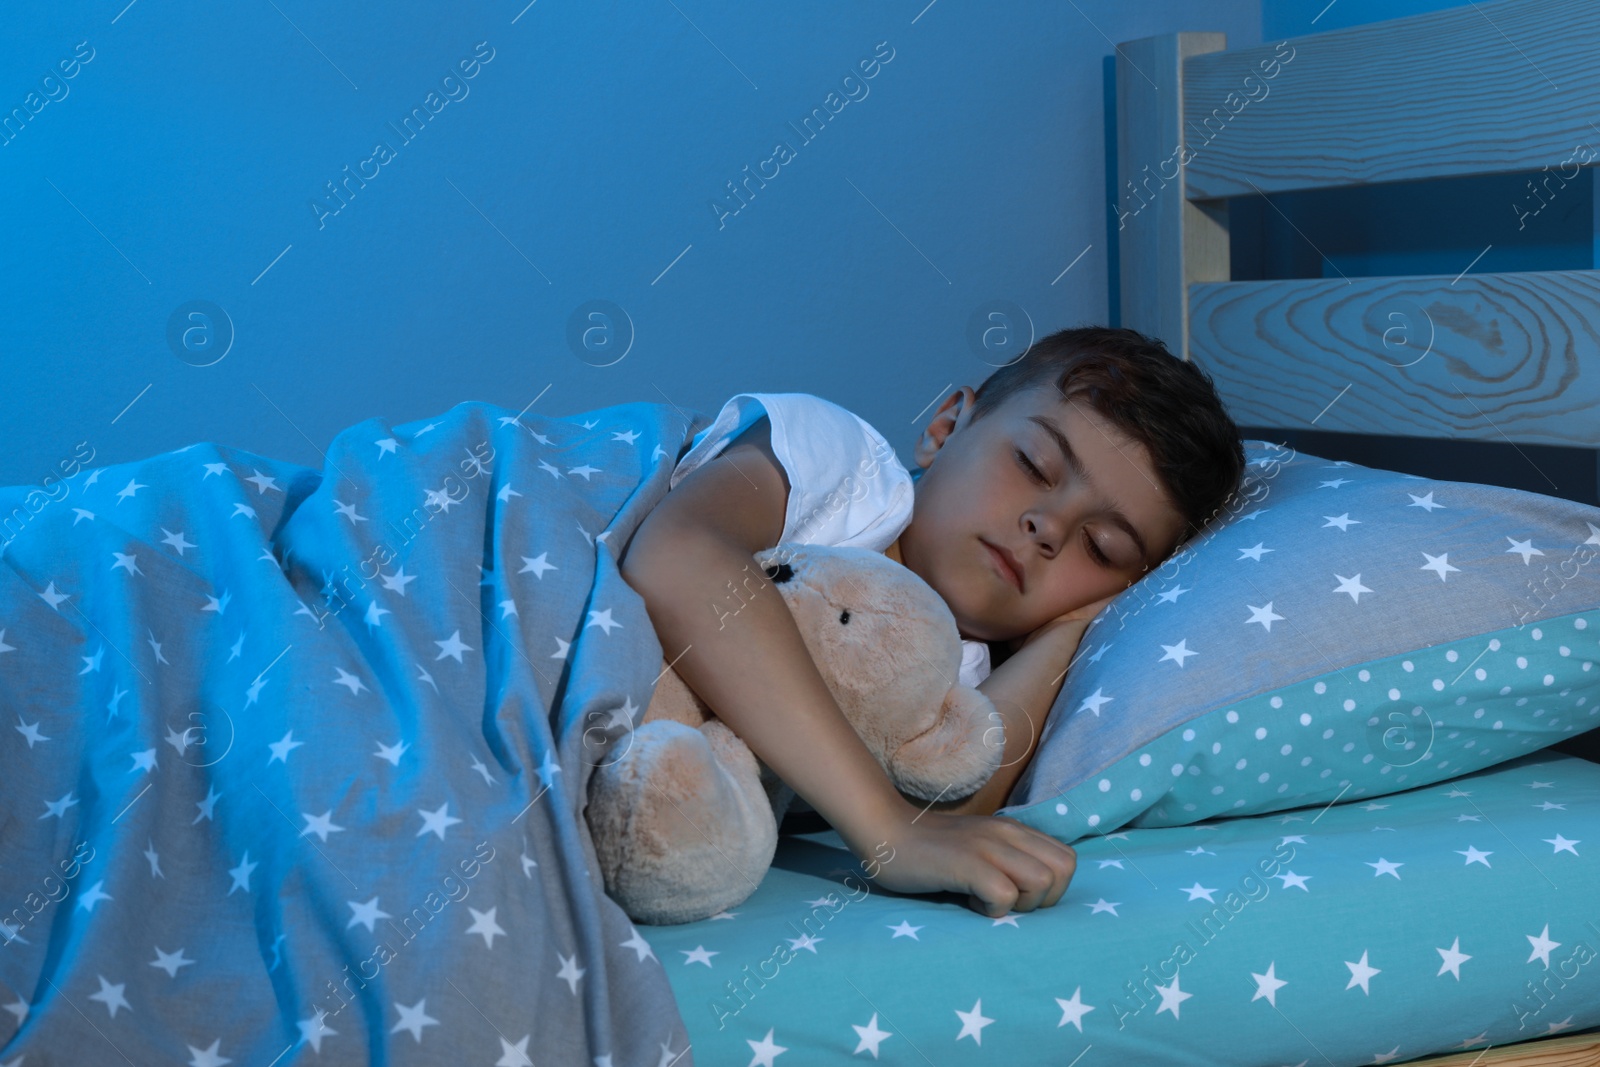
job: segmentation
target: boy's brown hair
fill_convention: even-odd
[[[1036,341],[1019,359],[994,371],[977,389],[972,415],[974,421],[1001,406],[1007,398],[1042,385],[1054,385],[1064,399],[1082,396],[1102,416],[1147,449],[1164,491],[1187,521],[1178,548],[1190,541],[1239,491],[1245,464],[1241,434],[1215,389],[1211,376],[1197,365],[1174,356],[1161,341],[1127,328],[1082,327],[1061,330]]]

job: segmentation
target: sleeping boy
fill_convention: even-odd
[[[943,399],[914,446],[915,480],[875,429],[839,406],[806,394],[741,394],[730,399],[677,463],[666,494],[640,525],[620,562],[622,576],[640,595],[675,671],[774,773],[832,826],[880,885],[898,892],[964,892],[969,907],[991,916],[1056,904],[1076,869],[1073,849],[1011,818],[994,817],[1032,757],[1043,724],[1090,621],[1109,601],[1197,534],[1237,490],[1245,466],[1241,437],[1206,372],[1132,330],[1090,327],[1055,332],[973,389],[965,386]],[[785,603],[770,586],[757,592],[731,627],[708,607],[749,574],[752,555],[784,541],[861,547],[884,552],[926,581],[950,607],[964,643],[960,679],[991,698],[1004,724],[1003,765],[980,791],[959,800],[913,803],[897,791],[834,702]]]

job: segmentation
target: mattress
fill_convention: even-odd
[[[1600,765],[1548,750],[1444,783],[1371,800],[1174,828],[1130,830],[1078,842],[1079,871],[1056,907],[991,919],[966,908],[958,894],[903,896],[872,886],[834,832],[782,838],[773,867],[753,897],[730,911],[690,925],[639,928],[668,973],[699,1065],[799,1063],[1072,1063],[1093,1045],[1096,1063],[1273,1065],[1386,1063],[1600,1026]]]

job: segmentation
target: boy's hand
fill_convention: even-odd
[[[896,892],[917,893],[948,891],[968,894],[967,906],[995,919],[1010,911],[1025,912],[1056,905],[1066,890],[1077,866],[1074,849],[1009,817],[943,814],[925,811],[916,819],[890,832],[885,839],[892,850],[872,863],[872,881]]]
[[[1065,626],[1077,627],[1081,631],[1087,628],[1088,623],[1119,595],[1120,591],[1065,613],[1046,622],[1025,636],[1014,639],[1006,644],[1007,655],[1013,654],[1038,639],[1045,634]]]

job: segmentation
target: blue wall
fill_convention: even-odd
[[[1223,29],[1237,46],[1259,41],[1258,0],[1216,0],[1200,16],[1184,1],[977,4],[915,0],[757,8],[724,0],[643,4],[485,3],[387,5],[123,3],[24,6],[10,12],[0,51],[0,110],[23,109],[0,139],[0,192],[8,206],[0,291],[0,483],[37,482],[87,442],[99,465],[211,439],[311,465],[338,429],[370,416],[408,421],[472,398],[562,415],[629,400],[666,401],[711,412],[733,391],[815,391],[859,412],[906,454],[918,413],[950,386],[981,381],[991,368],[966,343],[971,316],[995,299],[1025,308],[1039,332],[1108,318],[1102,70],[1112,42],[1181,29]],[[610,301],[615,333],[591,329],[585,349],[571,320],[592,301]],[[772,177],[732,214],[726,184],[763,165]],[[829,118],[809,142],[790,128],[817,107]],[[780,139],[795,152],[766,165]]]

